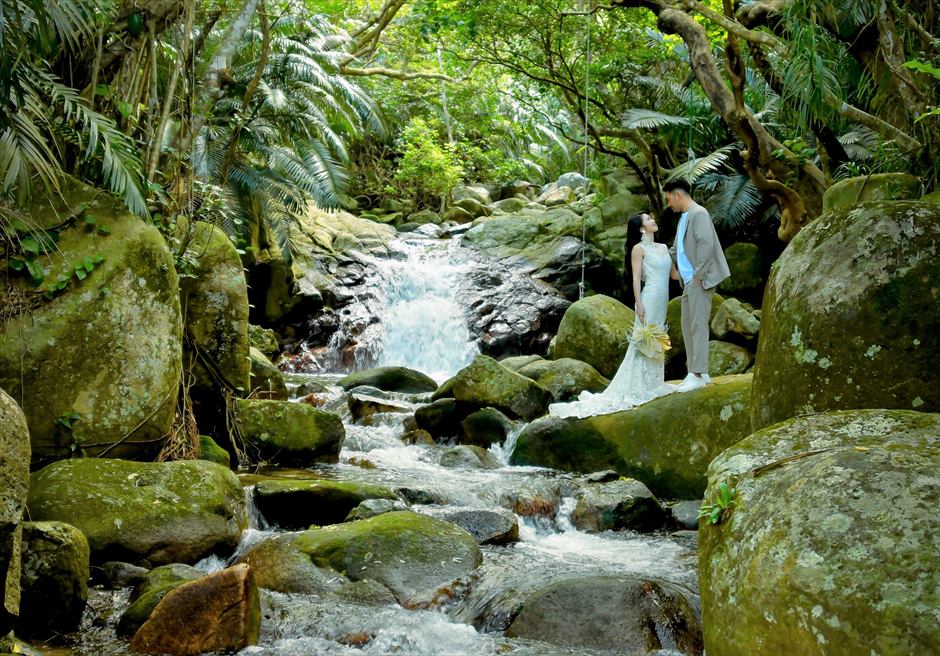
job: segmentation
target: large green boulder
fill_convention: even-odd
[[[611,379],[616,372],[627,350],[628,340],[635,318],[634,311],[613,298],[602,295],[595,295],[586,297],[572,304],[566,311],[559,326],[554,352],[555,359],[571,358],[585,362],[592,366],[604,377]]]
[[[257,349],[267,357],[273,359],[276,357],[280,350],[277,335],[274,330],[251,324],[248,325],[249,334],[249,342],[251,346]]]
[[[753,363],[753,356],[747,348],[739,345],[722,341],[712,340],[709,344],[708,372],[711,376],[721,376],[745,373]]]
[[[21,543],[21,520],[26,504],[29,479],[30,443],[26,419],[16,402],[0,388],[0,603],[0,635],[6,635],[11,627],[13,617],[18,616],[20,595],[19,582]]]
[[[204,576],[203,572],[191,566],[176,563],[157,567],[144,574],[141,580],[135,587],[131,595],[130,604],[120,617],[116,629],[119,636],[133,636],[137,631],[148,619],[156,607],[167,593],[186,582],[196,580]]]
[[[235,474],[218,464],[200,460],[159,463],[140,463],[109,459],[72,459],[51,464],[31,476],[28,503],[29,516],[36,521],[62,521],[77,527],[87,536],[93,562],[117,560],[148,565],[158,565],[174,562],[190,563],[216,552],[225,553],[234,549],[248,523],[245,495]]]
[[[60,522],[24,522],[23,527],[23,554],[21,580],[22,595],[19,621],[15,630],[19,635],[40,638],[46,638],[76,630],[79,626],[88,596],[88,581],[90,574],[90,555],[88,541],[80,530],[73,526]]]
[[[595,368],[585,362],[571,358],[561,358],[556,360],[539,360],[523,366],[518,369],[518,373],[533,380],[552,394],[553,399],[557,402],[567,401],[577,397],[582,391],[601,392],[608,386],[610,381],[599,374]]]
[[[851,209],[866,201],[899,201],[920,199],[923,191],[923,186],[919,178],[913,175],[904,173],[883,173],[849,178],[838,182],[827,189],[823,197],[823,213],[838,209]]]
[[[940,206],[918,202],[881,202],[828,212],[801,230],[774,265],[765,294],[754,377],[752,417],[754,430],[800,414],[855,408],[891,408],[940,411],[940,339],[940,257]]]
[[[701,524],[699,569],[706,651],[711,656],[742,656],[756,654],[788,654],[838,656],[875,653],[886,656],[936,653],[940,640],[940,624],[937,620],[940,574],[936,565],[940,550],[940,479],[940,415],[902,410],[852,410],[794,418],[757,432],[722,453],[710,466],[706,503],[715,503],[721,483],[734,488],[733,505],[717,525]]]
[[[743,242],[737,242],[725,249],[724,253],[731,275],[720,284],[721,292],[728,294],[746,294],[759,289],[763,283],[762,271],[763,263],[759,247],[755,244]]]
[[[470,574],[482,561],[482,554],[473,537],[465,530],[449,522],[428,516],[405,511],[395,511],[363,520],[334,525],[297,534],[283,534],[260,544],[245,555],[242,560],[252,566],[260,586],[284,592],[308,591],[317,580],[324,576],[323,569],[343,573],[352,580],[373,579],[388,587],[401,603],[420,592],[434,589],[457,578]]]
[[[409,368],[398,366],[385,366],[353,373],[341,379],[338,384],[346,391],[360,386],[369,386],[385,391],[409,393],[420,393],[433,392],[438,389],[438,384],[431,378],[425,374]]]
[[[177,276],[170,250],[156,227],[136,217],[107,195],[74,182],[66,185],[64,200],[38,202],[30,211],[31,219],[44,228],[62,223],[63,217],[78,216],[61,229],[55,251],[36,259],[47,272],[40,290],[51,288],[61,276],[70,281],[65,289],[0,326],[0,387],[20,401],[29,426],[34,462],[43,463],[81,453],[145,460],[156,456],[173,424],[182,364],[182,327]],[[40,298],[22,282],[13,282],[32,298]]]
[[[269,479],[256,482],[254,490],[254,499],[258,509],[267,521],[286,529],[308,528],[312,525],[325,525],[343,522],[351,510],[367,499],[388,499],[393,500],[397,498],[392,490],[382,486],[353,482],[344,482],[321,479],[300,480]]]
[[[649,201],[646,197],[632,194],[628,191],[620,191],[605,198],[600,202],[599,206],[606,224],[626,224],[627,220],[634,214],[648,210],[649,206]]]
[[[511,464],[544,466],[571,472],[588,473],[611,469],[642,482],[660,498],[699,499],[706,486],[706,471],[711,460],[724,450],[750,434],[750,375],[714,378],[712,384],[690,392],[671,394],[626,411],[579,419],[544,418],[529,425],[520,434]]]
[[[231,457],[229,453],[215,442],[210,436],[199,435],[199,446],[197,454],[198,459],[214,462],[229,468],[231,465]]]
[[[493,443],[502,444],[511,430],[511,422],[503,413],[496,409],[487,407],[476,411],[465,417],[460,424],[460,443],[467,445],[473,445],[488,449]]]
[[[491,407],[510,413],[516,417],[530,420],[544,413],[551,400],[551,393],[531,380],[502,366],[492,358],[480,355],[476,357],[472,363],[457,374],[453,387],[454,397],[458,404],[463,403],[480,407]]]
[[[184,222],[176,235],[183,258],[190,268],[180,282],[181,303],[185,329],[190,341],[187,349],[194,364],[195,383],[190,393],[220,396],[227,390],[236,390],[246,395],[249,388],[249,371],[248,292],[241,261],[233,243],[219,227],[203,222],[195,222],[190,226]]]
[[[272,464],[306,466],[316,462],[336,462],[345,436],[345,430],[339,415],[321,410],[308,404],[271,400],[240,400],[236,403],[236,425],[248,448],[264,461]]]
[[[251,346],[250,351],[250,383],[249,388],[254,398],[281,400],[287,400],[289,395],[283,375],[262,352]]]

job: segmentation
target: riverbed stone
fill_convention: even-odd
[[[923,185],[918,177],[905,173],[881,173],[844,179],[830,186],[823,195],[823,213],[842,208],[849,209],[867,201],[900,201],[921,199]]]
[[[496,457],[485,448],[477,445],[460,445],[447,448],[441,455],[439,463],[443,467],[462,469],[498,469],[504,465]]]
[[[261,613],[260,597],[250,569],[247,565],[236,565],[229,568],[183,584],[167,593],[147,621],[134,636],[130,646],[133,651],[146,654],[169,654],[183,656],[197,656],[205,652],[236,651],[257,643],[260,635]]]
[[[30,440],[25,416],[17,404],[7,393],[0,389],[0,581],[4,584],[0,588],[0,635],[6,635],[12,626],[12,620],[19,612],[20,589],[21,521],[26,505],[29,480]]]
[[[215,442],[210,436],[200,435],[199,442],[198,459],[216,463],[228,468],[231,466],[231,457],[229,453]]]
[[[36,259],[48,272],[39,290],[47,289],[62,275],[71,280],[62,292],[13,318],[0,329],[0,387],[20,402],[29,427],[34,466],[79,453],[145,459],[155,457],[172,427],[182,365],[182,332],[178,280],[171,252],[159,231],[152,224],[141,220],[108,195],[70,178],[63,183],[64,200],[38,199],[27,213],[41,228],[60,224],[63,217],[77,215],[78,220],[61,229],[54,252]],[[35,287],[16,277],[9,280],[30,296]],[[80,263],[82,268],[81,281],[74,270]]]
[[[515,197],[509,197],[493,203],[489,206],[496,214],[512,214],[517,213],[524,209],[528,203],[526,199]]]
[[[145,573],[134,587],[130,599],[131,603],[120,617],[116,629],[118,635],[126,637],[132,637],[151,615],[157,606],[167,593],[185,583],[202,578],[205,574],[194,567],[178,563],[158,567]]]
[[[488,509],[461,509],[456,511],[441,514],[441,518],[453,523],[470,533],[479,544],[507,544],[518,541],[519,531],[518,521],[514,513],[503,509],[492,510]]]
[[[722,483],[734,488],[733,506],[717,525],[701,524],[699,570],[707,653],[718,656],[782,653],[833,656],[876,653],[895,656],[932,653],[940,642],[940,625],[937,621],[937,557],[940,552],[940,479],[940,414],[875,409],[831,412],[791,419],[758,431],[722,453],[709,467],[709,488],[704,501],[712,504]]]
[[[555,360],[541,360],[527,364],[518,369],[518,373],[531,379],[549,391],[556,402],[564,402],[576,398],[582,391],[601,392],[609,385],[610,381],[604,377],[591,365],[576,359],[563,357]]]
[[[240,400],[236,404],[236,421],[240,434],[250,448],[257,452],[258,457],[272,464],[305,466],[317,462],[336,462],[345,436],[345,430],[339,415],[319,409],[308,404],[269,400]]]
[[[419,592],[435,588],[456,578],[470,574],[482,561],[482,554],[474,538],[463,529],[449,522],[411,512],[401,511],[386,513],[369,519],[344,523],[294,534],[279,535],[262,543],[248,552],[241,561],[252,564],[261,587],[286,592],[304,591],[315,587],[318,579],[335,577],[337,572],[344,572],[351,580],[374,579],[389,588],[400,603]]]
[[[257,482],[254,489],[255,503],[266,521],[286,529],[308,528],[312,525],[328,525],[345,521],[348,514],[362,502],[368,499],[379,499],[394,500],[398,498],[391,489],[381,486],[356,482],[336,481],[321,479],[299,480],[270,479]]]
[[[595,368],[604,378],[611,378],[616,372],[627,350],[627,343],[635,318],[634,311],[610,296],[598,295],[586,297],[572,304],[565,313],[559,326],[554,352],[555,359],[571,358],[585,362]]]
[[[620,576],[587,576],[566,578],[540,587],[528,595],[506,631],[508,637],[527,638],[565,647],[610,650],[625,654],[645,654],[668,647],[686,655],[702,656],[702,623],[698,616],[692,592],[674,583],[641,578],[631,574]]]
[[[502,366],[492,358],[480,355],[471,364],[460,371],[456,376],[453,390],[456,401],[482,407],[493,407],[517,417],[530,420],[544,413],[552,398],[550,392],[533,381]]]
[[[505,440],[511,426],[511,421],[501,412],[494,408],[487,407],[471,413],[460,422],[460,441],[464,444],[477,446],[487,449],[494,443],[502,444]]]
[[[29,514],[32,520],[66,522],[80,529],[87,537],[93,562],[120,560],[137,564],[157,565],[174,562],[195,562],[211,553],[231,551],[237,545],[242,532],[247,527],[248,518],[244,494],[234,473],[218,464],[200,460],[157,463],[140,463],[110,459],[74,459],[51,464],[31,476],[28,503]]]
[[[347,397],[347,404],[351,414],[355,421],[364,425],[372,425],[375,414],[394,413],[411,413],[413,406],[409,404],[366,394],[352,392]]]
[[[570,472],[587,473],[609,469],[642,482],[657,496],[663,498],[696,498],[705,491],[707,465],[722,451],[750,434],[750,417],[751,375],[714,377],[712,384],[689,392],[665,396],[626,411],[579,419],[543,418],[528,425],[519,436],[510,464],[543,466]]]
[[[775,264],[766,289],[754,376],[752,419],[755,430],[800,414],[855,408],[896,408],[932,412],[940,409],[940,347],[940,243],[940,206],[924,202],[898,202],[865,203],[827,213],[801,230]]]
[[[720,376],[740,374],[746,372],[753,362],[753,355],[747,348],[736,344],[711,339],[709,343],[708,373],[713,376]]]
[[[61,522],[24,522],[23,527],[20,618],[16,627],[16,633],[24,637],[45,638],[76,630],[80,623],[87,599],[90,568],[88,540],[78,528]]]
[[[581,530],[590,531],[620,530],[651,531],[663,526],[666,519],[666,513],[652,492],[642,482],[626,478],[617,481],[598,483],[582,486],[577,493],[577,504],[572,515],[572,523]]]
[[[458,435],[460,431],[460,422],[474,409],[464,404],[459,404],[454,398],[442,398],[416,409],[414,417],[418,428],[426,431],[436,438],[446,438]]]
[[[409,368],[397,366],[385,366],[356,372],[345,377],[338,382],[345,391],[363,385],[368,385],[386,391],[409,393],[420,393],[433,392],[438,389],[438,384],[431,378],[425,374]]]

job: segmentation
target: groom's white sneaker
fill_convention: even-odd
[[[701,375],[697,375],[693,373],[689,373],[680,385],[676,389],[677,392],[686,392],[703,387],[711,381],[707,374]]]

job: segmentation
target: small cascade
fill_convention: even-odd
[[[249,528],[254,530],[265,531],[269,530],[269,525],[259,510],[256,503],[254,493],[256,487],[252,485],[244,488],[247,509],[249,522]]]
[[[488,450],[496,457],[498,461],[504,465],[509,465],[519,437],[527,424],[521,421],[514,424],[508,432],[505,441],[501,444],[493,443]]]

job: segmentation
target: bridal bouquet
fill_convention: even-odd
[[[665,360],[665,351],[671,348],[671,343],[667,332],[663,326],[651,323],[645,324],[635,321],[632,333],[632,341],[643,355],[651,359],[660,360]]]

